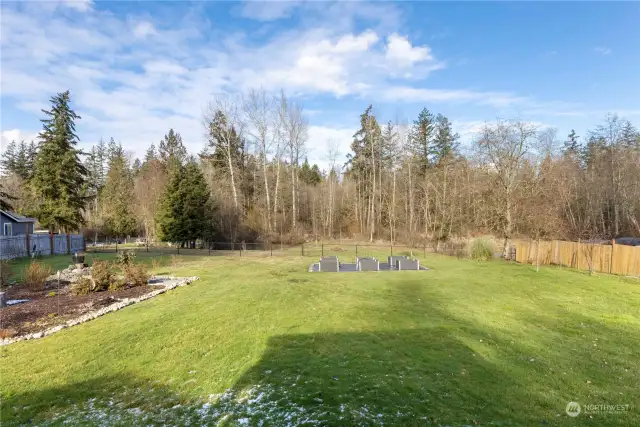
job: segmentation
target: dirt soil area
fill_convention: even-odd
[[[57,283],[48,283],[43,290],[33,291],[21,284],[5,289],[7,300],[29,299],[28,302],[13,305],[0,308],[0,339],[42,331],[51,327],[64,323],[68,320],[82,315],[86,313],[114,303],[120,299],[138,297],[158,289],[153,286],[146,286],[132,287],[116,291],[104,291],[82,296],[77,296],[70,293],[68,283],[61,284],[59,290]]]

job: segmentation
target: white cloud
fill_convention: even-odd
[[[435,59],[431,54],[431,49],[427,46],[412,46],[407,37],[404,37],[396,33],[392,33],[387,39],[387,43],[386,58],[390,61],[394,62],[402,66],[409,66],[417,62]]]
[[[388,87],[383,94],[384,98],[390,101],[401,100],[416,102],[432,102],[475,103],[481,105],[488,105],[496,107],[506,107],[525,102],[526,98],[513,95],[509,93],[495,92],[489,92],[466,90],[458,90],[436,89],[417,88],[406,86]]]
[[[428,46],[414,46],[396,30],[400,27],[396,9],[390,4],[345,2],[304,5],[315,11],[316,18],[302,17],[304,26],[268,34],[222,32],[195,14],[171,17],[168,23],[158,17],[119,16],[103,10],[91,9],[72,18],[55,10],[43,10],[27,2],[25,9],[3,5],[2,24],[2,103],[27,113],[34,124],[6,123],[8,127],[28,129],[39,126],[40,108],[47,108],[48,97],[70,88],[74,110],[82,117],[78,124],[78,133],[85,146],[113,136],[141,156],[150,143],[157,143],[171,126],[180,132],[189,149],[195,153],[203,147],[202,109],[216,93],[240,91],[261,87],[275,91],[283,89],[291,96],[303,99],[314,96],[363,98],[393,102],[459,102],[502,107],[531,101],[509,93],[485,91],[430,89],[411,86],[409,80],[426,77],[431,71],[444,68],[444,62],[437,60]],[[311,126],[309,133],[310,160],[323,161],[327,141],[336,140],[344,158],[355,130],[336,126]],[[367,30],[355,31],[356,23],[368,22]]]
[[[610,48],[602,46],[598,46],[594,48],[594,52],[603,55],[609,55],[613,52],[612,51]]]
[[[260,21],[273,21],[290,16],[293,11],[301,2],[295,1],[255,1],[245,1],[241,10],[241,15],[244,17]]]
[[[81,12],[85,12],[91,9],[93,4],[93,0],[62,0],[62,4],[67,7],[74,9]]]
[[[357,129],[345,128],[334,128],[323,126],[310,126],[308,132],[308,138],[307,145],[308,151],[307,156],[311,164],[318,164],[321,170],[329,171],[331,166],[330,151],[331,147],[337,151],[335,161],[337,166],[341,167],[344,163],[346,154],[350,152],[350,145],[353,139],[353,135]]]
[[[188,69],[177,63],[169,61],[157,60],[159,61],[151,61],[144,64],[143,67],[147,73],[157,74],[182,75],[186,74],[188,71]]]
[[[141,21],[136,23],[134,27],[133,32],[135,36],[140,38],[144,38],[148,36],[156,34],[156,30],[153,24],[147,21]]]

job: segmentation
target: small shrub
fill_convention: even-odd
[[[56,296],[56,292],[54,291],[50,291],[52,292],[47,293],[47,297],[51,297]]]
[[[92,277],[95,284],[95,288],[90,290],[97,292],[107,290],[110,286],[114,280],[114,275],[112,267],[105,261],[97,260],[92,263]]]
[[[131,250],[126,250],[128,251],[122,251],[117,253],[117,262],[123,269],[127,266],[131,265],[135,262],[135,258],[136,256],[135,251]]]
[[[493,254],[496,250],[496,247],[493,241],[485,237],[480,237],[472,240],[469,245],[468,252],[470,257],[475,260],[490,260],[493,258]]]
[[[131,264],[125,268],[124,272],[125,276],[125,281],[132,286],[142,286],[148,284],[149,276],[146,265],[142,264]]]
[[[9,284],[9,280],[12,275],[12,270],[10,262],[7,260],[0,260],[0,288],[3,288],[8,286]]]
[[[125,279],[121,278],[115,278],[111,283],[109,287],[109,291],[117,291],[121,290],[125,288],[127,284]]]
[[[48,277],[52,275],[52,270],[51,266],[35,261],[31,261],[24,271],[23,276],[23,281],[30,289],[34,291],[38,291],[44,289],[45,282]]]
[[[91,278],[87,277],[83,277],[71,285],[70,290],[71,293],[78,296],[87,295],[93,291],[94,291],[95,285]]]

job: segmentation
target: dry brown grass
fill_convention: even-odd
[[[31,290],[35,291],[39,291],[44,289],[45,282],[47,278],[52,275],[52,266],[44,264],[37,261],[31,261],[27,266],[24,271],[23,276],[23,281]]]
[[[158,274],[159,271],[161,267],[161,263],[160,262],[157,258],[153,258],[151,261],[151,270],[153,273],[154,274]]]
[[[9,328],[2,328],[4,329],[0,329],[0,339],[6,339],[14,337],[16,334],[17,336],[17,332],[15,329]]]

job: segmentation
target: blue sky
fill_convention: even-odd
[[[50,1],[2,3],[2,99],[2,146],[12,139],[32,139],[40,129],[40,112],[52,94],[70,88],[76,112],[83,117],[77,128],[84,147],[112,136],[135,155],[142,155],[150,143],[157,143],[171,126],[181,133],[190,151],[195,153],[203,147],[202,109],[219,93],[232,94],[260,87],[276,92],[282,90],[304,105],[309,121],[309,159],[325,163],[328,143],[333,142],[345,156],[360,113],[372,102],[380,122],[412,120],[423,107],[447,115],[466,142],[483,123],[497,117],[526,119],[540,126],[557,128],[560,140],[573,128],[582,136],[609,112],[616,113],[640,125],[640,2],[493,2],[439,3],[417,2],[386,3],[342,2],[137,2]]]

